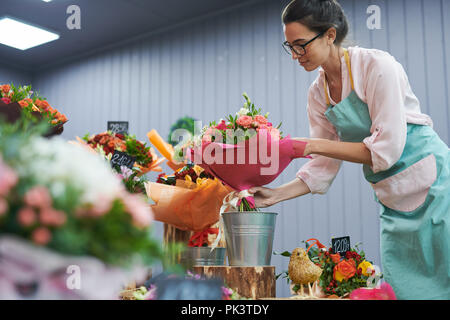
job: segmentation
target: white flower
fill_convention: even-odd
[[[21,150],[20,158],[16,164],[17,171],[20,177],[30,179],[41,185],[47,186],[53,196],[58,196],[64,191],[64,187],[70,186],[81,192],[81,200],[82,204],[93,204],[100,199],[113,199],[119,196],[123,192],[124,188],[120,180],[116,175],[112,173],[109,163],[102,159],[102,157],[78,146],[70,144],[60,138],[46,139],[38,137],[32,139],[28,145]]]
[[[243,108],[240,109],[240,110],[235,114],[240,117],[240,116],[247,115],[247,114],[249,111],[249,109],[243,107]]]

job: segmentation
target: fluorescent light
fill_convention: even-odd
[[[51,0],[43,0],[41,1],[48,2],[53,1]]]
[[[8,46],[16,48],[22,50],[26,50],[33,47],[41,45],[45,43],[59,39],[59,35],[54,33],[8,17],[0,18],[0,43]]]

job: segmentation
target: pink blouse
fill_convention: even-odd
[[[389,53],[376,49],[368,49],[357,47],[348,47],[355,91],[359,98],[367,104],[372,122],[370,130],[371,135],[362,141],[370,151],[372,158],[372,171],[377,172],[387,170],[399,160],[405,146],[407,130],[406,123],[410,123],[433,126],[432,121],[428,115],[421,113],[419,101],[412,91],[406,74],[401,64],[396,61]],[[327,109],[324,88],[324,70],[320,67],[318,76],[309,88],[307,111],[309,119],[311,138],[319,138],[340,141],[334,127],[323,114]],[[326,193],[339,170],[342,161],[319,155],[312,155],[312,159],[297,172],[296,176],[304,181],[312,192],[322,194]],[[348,69],[343,56],[341,60],[342,76],[342,99],[348,96],[352,89]],[[328,91],[331,104],[336,105]]]

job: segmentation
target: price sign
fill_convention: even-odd
[[[346,256],[345,255],[348,250],[349,252],[351,248],[350,245],[350,237],[348,236],[344,236],[346,237],[334,238],[332,240],[332,249],[335,254],[338,253],[342,256]]]
[[[157,300],[222,300],[222,289],[223,281],[216,279],[199,280],[189,279],[164,279],[156,282],[157,292]]]
[[[128,121],[108,121],[107,124],[107,130],[115,133],[122,134],[128,134],[128,131],[129,125]]]
[[[125,166],[131,169],[133,166],[135,162],[136,158],[127,154],[128,153],[121,152],[116,150],[113,154],[111,159],[111,163],[112,167],[118,167]]]

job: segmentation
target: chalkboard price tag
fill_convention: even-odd
[[[344,236],[346,237],[334,238],[332,240],[332,249],[335,254],[338,253],[342,256],[346,257],[345,256],[346,252],[351,250],[350,243],[350,237],[348,236]]]
[[[113,154],[111,159],[111,163],[112,167],[116,167],[120,168],[121,166],[125,166],[131,169],[132,169],[136,159],[135,157],[131,156],[124,152],[122,152],[115,150]]]
[[[157,292],[156,300],[222,300],[222,291],[223,281],[216,279],[199,280],[189,279],[164,279],[156,282]]]
[[[107,124],[107,130],[116,133],[120,134],[124,134],[128,135],[128,131],[129,125],[128,121],[108,121]]]

